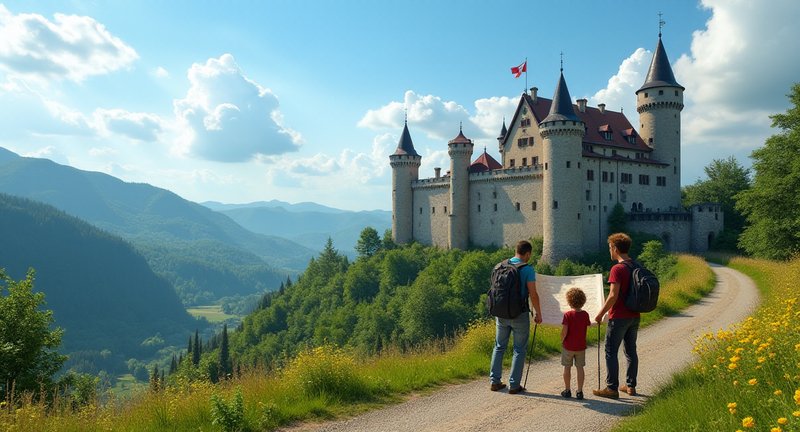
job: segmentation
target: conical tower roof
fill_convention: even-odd
[[[645,82],[642,86],[636,93],[649,88],[656,87],[677,87],[685,89],[676,81],[660,36],[659,34],[658,43],[647,74]]]
[[[498,138],[498,139],[502,139],[503,138],[507,135],[507,129],[505,121],[505,119],[503,119],[503,122],[499,137]]]
[[[554,95],[549,114],[542,122],[543,123],[554,121],[570,120],[573,121],[580,121],[576,114],[575,114],[570,95],[566,84],[562,70],[559,81]]]
[[[396,150],[393,155],[401,155],[420,156],[415,150],[407,125],[407,122],[405,122],[403,131]]]

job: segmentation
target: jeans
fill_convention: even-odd
[[[619,386],[619,368],[618,353],[620,345],[624,342],[624,353],[627,361],[626,380],[627,387],[636,387],[637,383],[638,367],[638,355],[636,351],[636,343],[640,318],[609,319],[605,340],[605,356],[607,371],[606,383],[608,388],[617,390]]]
[[[529,333],[530,331],[530,312],[525,312],[513,319],[496,318],[496,339],[491,362],[490,379],[492,384],[500,383],[502,377],[503,357],[506,350],[511,332],[513,331],[513,353],[511,369],[509,381],[509,386],[513,389],[521,386],[521,377],[524,364]]]

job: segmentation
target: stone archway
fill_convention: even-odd
[[[712,248],[712,245],[715,237],[715,233],[713,232],[709,232],[707,238],[708,243],[707,244],[707,248],[710,249]]]

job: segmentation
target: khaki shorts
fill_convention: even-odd
[[[575,366],[580,367],[585,366],[585,350],[579,351],[570,351],[562,348],[561,362],[562,366],[569,367],[573,365],[573,361]]]

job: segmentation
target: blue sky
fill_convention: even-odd
[[[311,201],[346,209],[390,209],[391,183],[388,160],[402,129],[403,111],[407,106],[410,132],[423,161],[421,177],[433,176],[433,166],[447,166],[446,144],[463,122],[465,134],[476,141],[476,155],[485,147],[497,157],[496,139],[503,117],[510,118],[526,82],[511,75],[510,68],[528,58],[528,87],[537,86],[542,97],[551,97],[558,77],[560,53],[564,52],[564,73],[573,98],[586,97],[592,107],[604,102],[613,111],[622,108],[633,125],[637,124],[634,92],[642,83],[657,41],[659,11],[665,21],[663,40],[678,81],[686,88],[686,106],[683,112],[683,184],[694,183],[712,159],[733,156],[749,167],[749,154],[771,134],[769,115],[787,109],[789,87],[800,78],[800,26],[800,1],[777,0],[766,3],[740,0],[511,2],[461,1],[285,1],[131,1],[7,2],[0,5],[0,145],[25,156],[44,157],[82,169],[106,172],[125,180],[162,186],[194,201],[249,202],[259,200]]]

